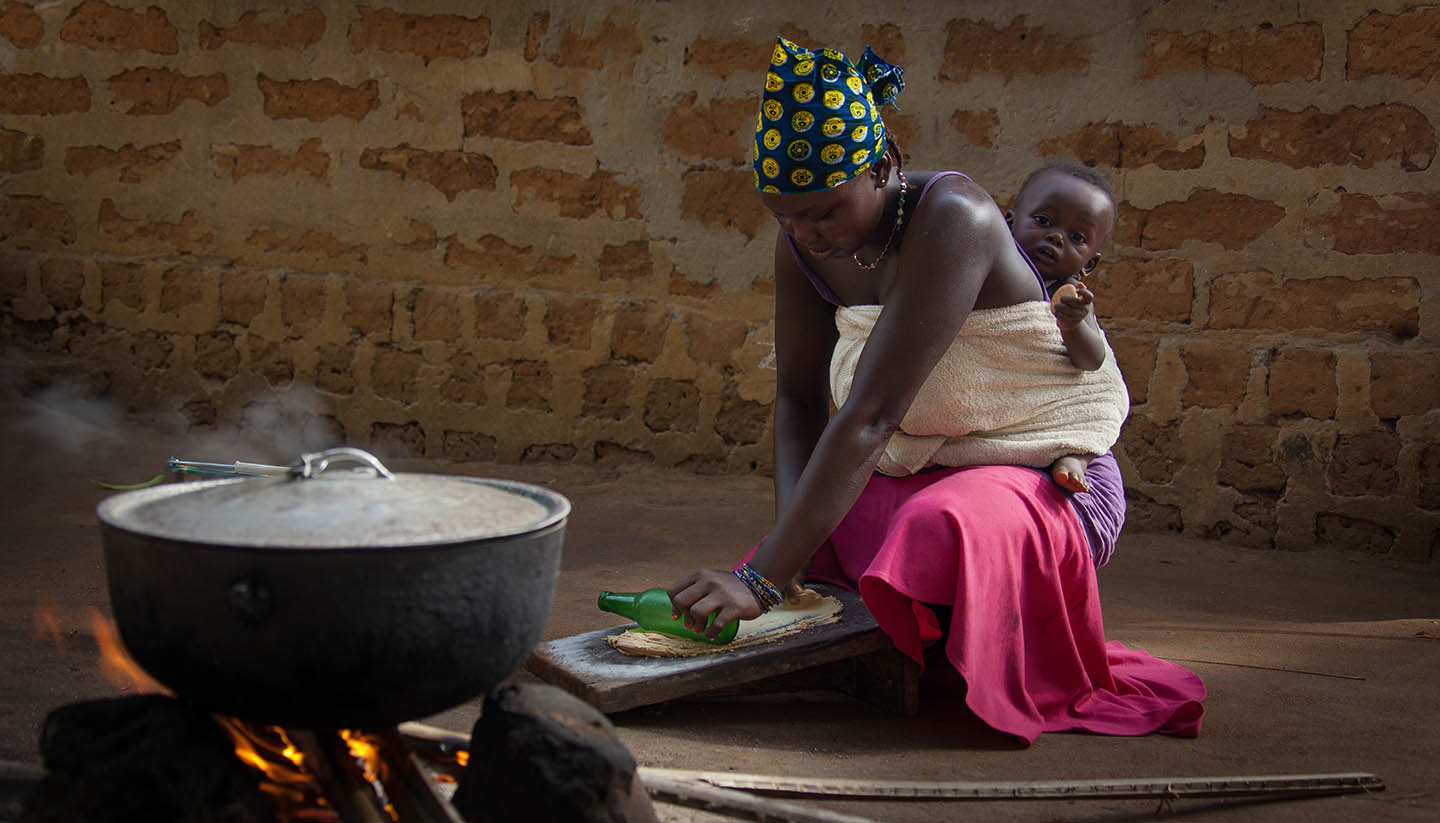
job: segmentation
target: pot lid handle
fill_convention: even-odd
[[[395,480],[395,475],[383,465],[379,459],[369,452],[353,447],[336,447],[319,452],[302,454],[297,462],[290,467],[290,476],[305,479],[311,479],[328,469],[332,463],[347,460],[367,464],[378,476],[391,480]]]

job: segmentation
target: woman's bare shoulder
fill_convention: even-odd
[[[962,173],[942,171],[920,171],[907,174],[912,187],[924,193],[915,204],[915,218],[926,217],[954,225],[957,221],[978,227],[1004,221],[1004,216],[992,195],[978,183]]]

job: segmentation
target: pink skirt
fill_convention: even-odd
[[[989,726],[1032,743],[1041,732],[1077,730],[1116,735],[1139,735],[1154,732],[1195,737],[1202,725],[1205,688],[1199,677],[1183,667],[1105,639],[1094,566],[1083,529],[1062,491],[1040,472],[1011,466],[981,466],[932,471],[900,478],[875,475],[825,545],[814,555],[808,579],[837,584],[859,592],[877,621],[902,652],[924,666],[922,648],[945,636],[945,655],[966,682],[965,702]],[[943,629],[931,605],[953,607]]]

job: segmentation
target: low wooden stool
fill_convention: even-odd
[[[647,658],[628,656],[612,648],[604,638],[626,630],[626,626],[611,627],[549,641],[538,645],[525,667],[529,673],[582,699],[607,714],[682,698],[823,688],[838,689],[893,714],[917,714],[919,666],[897,650],[877,624],[857,594],[831,585],[811,584],[815,591],[838,598],[844,607],[837,622],[811,628],[776,641],[718,653],[679,658]]]

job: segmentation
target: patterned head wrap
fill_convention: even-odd
[[[885,150],[885,128],[876,105],[890,103],[904,87],[901,69],[882,60],[867,46],[859,65],[852,65],[842,53],[829,48],[812,52],[781,36],[772,54],[756,128],[754,168],[757,189],[763,192],[785,194],[819,191],[833,188],[864,173]]]

